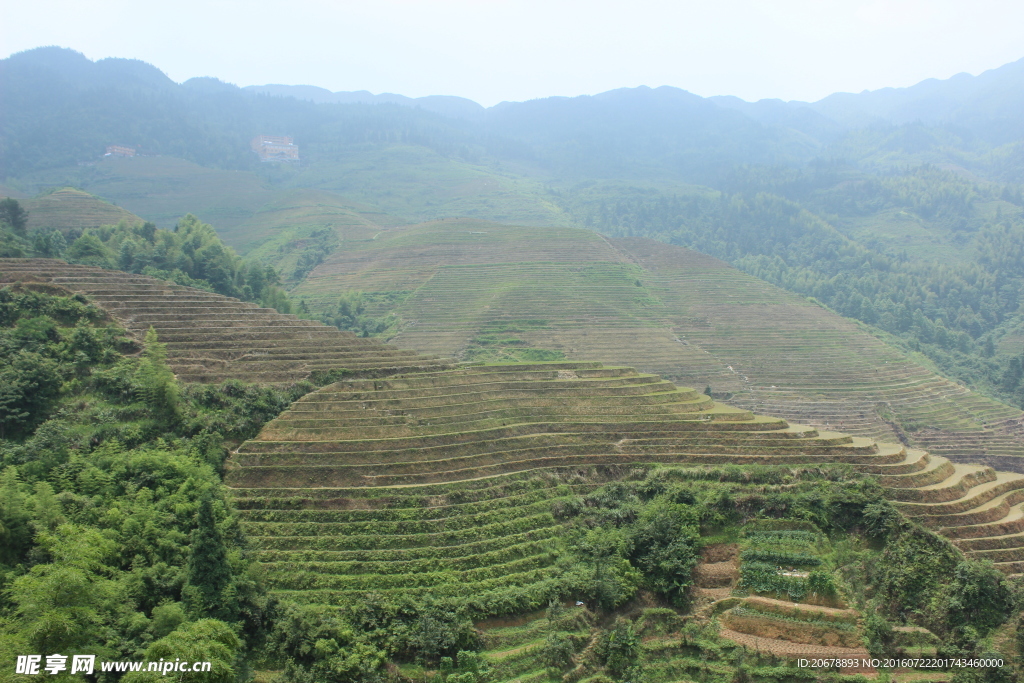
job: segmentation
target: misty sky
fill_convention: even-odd
[[[419,96],[434,94],[461,95],[489,106],[503,100],[522,100],[553,95],[592,94],[619,87],[673,85],[701,95],[735,95],[748,100],[772,97],[813,101],[833,92],[911,85],[928,77],[945,78],[962,71],[974,74],[1024,57],[1024,3],[1019,0],[783,0],[630,1],[588,0],[296,0],[288,3],[263,0],[176,0],[170,3],[133,0],[3,0],[0,56],[45,44],[74,48],[92,59],[110,56],[136,58],[152,63],[180,82],[194,76],[214,76],[239,85],[275,83],[316,85],[335,90],[365,90]]]

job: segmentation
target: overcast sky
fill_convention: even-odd
[[[619,87],[673,85],[701,95],[735,95],[747,100],[766,98],[816,100],[832,92],[908,86],[926,78],[945,78],[963,71],[974,74],[1024,57],[1024,3],[1019,0],[705,0],[701,2],[637,0],[299,0],[286,3],[263,0],[178,0],[163,2],[132,0],[3,0],[0,55],[46,45],[70,47],[93,59],[111,56],[142,59],[155,65],[179,82],[195,76],[212,76],[240,85],[276,83],[317,85],[328,89],[399,93],[414,97],[434,94],[459,95],[486,104],[556,95],[593,94]]]

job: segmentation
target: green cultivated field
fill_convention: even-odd
[[[286,383],[319,373],[341,379],[304,396],[231,455],[225,474],[243,528],[273,594],[305,604],[341,606],[373,596],[451,598],[479,619],[484,662],[495,680],[549,680],[547,641],[554,632],[575,642],[571,667],[582,677],[601,668],[588,653],[610,629],[587,607],[558,607],[571,566],[562,554],[573,511],[601,504],[591,497],[606,483],[624,480],[638,486],[676,479],[725,486],[732,502],[781,500],[805,477],[874,477],[899,510],[949,539],[971,557],[990,560],[1007,575],[1024,572],[1024,475],[954,462],[923,450],[761,416],[631,367],[587,361],[513,362],[456,366],[231,299],[146,278],[40,259],[0,260],[0,282],[43,282],[86,294],[137,336],[152,324],[168,347],[168,363],[187,382],[240,377]],[[859,614],[823,567],[839,552],[811,521],[773,520],[770,514],[721,542],[709,538],[697,567],[692,618],[685,619],[643,594],[619,613],[632,621],[615,626],[640,637],[637,657],[653,680],[667,682],[703,673],[728,676],[742,647],[781,663],[805,656],[865,656]]]
[[[291,292],[316,311],[328,308],[343,291],[364,291],[368,315],[382,317],[393,313],[399,318],[391,342],[423,352],[472,360],[529,360],[562,358],[614,362],[657,373],[690,386],[706,387],[737,406],[825,428],[922,447],[958,459],[1017,469],[1014,458],[1024,456],[1020,411],[967,390],[873,336],[858,324],[697,252],[644,239],[608,240],[590,231],[573,228],[519,228],[460,218],[382,230],[371,239],[346,241]]]
[[[582,362],[542,364],[512,363],[339,382],[306,396],[236,451],[227,474],[247,533],[277,595],[309,604],[346,605],[366,595],[447,597],[463,602],[476,616],[530,614],[507,627],[501,620],[480,622],[486,656],[498,680],[548,679],[544,642],[553,631],[576,633],[581,647],[597,633],[594,614],[584,608],[566,608],[577,620],[570,626],[553,626],[562,613],[540,612],[555,597],[568,569],[558,539],[568,531],[562,511],[606,481],[680,470],[694,476],[711,468],[733,465],[780,467],[786,472],[839,465],[876,476],[902,510],[951,539],[970,556],[989,559],[1010,575],[1024,570],[1024,476],[977,466],[956,465],[922,451],[795,425],[716,404],[702,394],[629,369]],[[659,681],[664,670],[693,670],[707,664],[700,649],[742,647],[785,662],[798,657],[866,657],[859,611],[849,608],[830,575],[817,569],[832,549],[811,523],[802,522],[785,538],[767,539],[779,526],[749,527],[742,543],[741,562],[710,556],[698,568],[697,604],[701,615],[718,614],[720,629],[696,619],[686,627],[673,610],[631,608],[630,617],[645,635],[641,660]],[[572,659],[581,672],[596,666],[584,655]],[[722,564],[741,580],[720,582]],[[773,490],[737,486],[734,496]]]
[[[446,367],[451,362],[391,347],[373,339],[361,339],[347,332],[231,298],[143,276],[43,259],[4,259],[0,272],[0,283],[23,281],[44,281],[85,294],[116,317],[141,340],[151,326],[168,349],[168,362],[179,379],[188,382],[211,383],[232,379],[260,383],[291,383],[339,371],[385,374],[404,368]]]
[[[124,209],[109,203],[91,194],[72,188],[62,188],[36,198],[22,201],[22,207],[29,212],[28,225],[29,230],[44,228],[58,229],[64,232],[108,225],[114,225],[123,220],[131,224],[143,223],[143,219]]]
[[[1010,681],[1024,674],[1024,411],[1024,355],[1024,206],[1019,95],[1024,60],[984,74],[807,104],[705,100],[673,88],[626,88],[596,96],[509,103],[454,119],[416,106],[320,104],[243,91],[210,78],[179,84],[134,59],[93,62],[66,49],[45,48],[4,59],[3,197],[16,198],[30,214],[26,227],[9,201],[0,239],[7,254],[52,255],[150,273],[206,288],[46,258],[0,259],[0,660],[22,652],[98,652],[113,659],[171,658],[187,647],[221,679],[267,683],[811,683]],[[882,671],[858,662],[819,670],[797,660],[894,657],[1006,657],[1003,670]],[[261,164],[247,146],[253,134],[294,135],[302,163]],[[106,229],[62,250],[59,234],[144,220],[179,231]],[[147,153],[131,158],[97,157],[117,140]],[[926,104],[934,122],[903,121]]]

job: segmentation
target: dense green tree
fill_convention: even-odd
[[[174,673],[178,677],[205,683],[234,683],[238,680],[237,657],[243,644],[228,624],[214,619],[203,619],[184,624],[152,643],[145,651],[146,661],[174,663],[180,661],[190,666],[195,663],[210,662],[210,670],[205,672]],[[126,674],[122,680],[126,683],[148,683],[167,679],[168,673],[139,672]]]
[[[66,249],[64,255],[68,261],[85,265],[109,268],[111,263],[107,249],[96,235],[88,232],[80,237]]]
[[[639,654],[641,639],[632,622],[627,619],[619,617],[616,621],[614,627],[607,632],[601,642],[598,653],[608,670],[617,678],[635,665]]]
[[[5,224],[11,228],[15,234],[22,237],[26,236],[28,213],[20,204],[16,199],[8,197],[0,201],[0,223]]]
[[[681,606],[686,602],[688,589],[692,582],[692,573],[697,563],[699,550],[699,519],[695,507],[658,499],[646,506],[642,514],[630,528],[628,542],[628,555],[631,561],[644,575],[644,581],[649,588],[664,595],[673,603]]]
[[[192,534],[185,593],[197,613],[217,617],[228,617],[225,592],[231,582],[232,574],[227,555],[227,550],[215,517],[211,497],[204,497],[199,506],[197,525]]]
[[[50,408],[59,393],[62,382],[57,363],[36,353],[23,349],[4,359],[7,364],[0,371],[0,438],[16,438],[27,433],[46,419]]]
[[[575,654],[578,648],[575,637],[569,633],[558,631],[554,631],[546,637],[540,659],[545,665],[554,669],[565,669],[571,665]]]
[[[115,545],[97,530],[71,525],[62,525],[52,533],[41,534],[37,542],[52,558],[52,562],[35,565],[28,573],[15,579],[11,585],[10,594],[26,640],[34,652],[49,653],[69,653],[85,652],[97,655],[96,646],[106,640],[110,629],[109,614],[120,597],[116,583],[106,576],[105,562],[115,550]]]
[[[150,354],[123,356],[121,352],[139,349],[121,330],[106,326],[103,313],[80,297],[55,296],[14,286],[0,289],[0,354],[5,370],[21,367],[13,360],[29,352],[36,367],[56,366],[59,392],[39,418],[43,422],[0,441],[0,656],[30,653],[96,654],[109,659],[144,659],[149,646],[166,638],[165,647],[188,651],[187,642],[217,641],[224,628],[231,634],[230,654],[202,653],[196,658],[222,662],[233,670],[215,669],[226,676],[245,675],[236,653],[261,646],[274,607],[258,576],[237,549],[241,539],[232,521],[212,514],[226,505],[215,467],[223,458],[223,436],[256,429],[313,385],[292,388],[298,394],[234,384],[225,390],[211,385],[178,398],[179,419],[170,422],[155,413],[162,402],[142,400],[157,383],[139,383],[154,373],[139,366],[163,364],[158,346]],[[222,628],[191,627],[204,610],[227,619]]]
[[[957,564],[953,575],[953,579],[939,601],[946,614],[948,625],[953,629],[972,627],[982,638],[993,628],[1005,622],[1013,607],[1012,595],[1005,576],[989,562],[965,561]]]
[[[301,606],[286,603],[277,618],[270,642],[287,664],[283,675],[287,681],[298,683],[355,683],[375,680],[386,659],[384,654],[344,620],[339,610],[326,606]]]
[[[0,474],[0,566],[10,566],[18,563],[32,545],[34,533],[31,524],[33,516],[30,507],[31,500],[21,481],[16,467],[8,466]]]
[[[587,531],[573,542],[574,557],[578,559],[576,570],[579,574],[579,589],[583,595],[594,601],[595,606],[603,610],[611,610],[629,600],[635,593],[643,578],[640,572],[632,566],[625,554],[626,539],[621,529],[602,527],[598,527]]]
[[[891,623],[875,611],[870,611],[864,619],[864,632],[865,644],[872,657],[881,658],[893,657],[897,654],[895,647],[896,637]]]
[[[365,293],[358,291],[350,291],[344,293],[340,296],[336,305],[333,309],[328,309],[320,318],[322,322],[337,327],[342,330],[347,330],[364,337],[380,334],[396,323],[393,314],[382,318],[373,318],[366,313],[367,303]]]
[[[166,346],[159,341],[155,329],[151,326],[146,333],[142,358],[136,374],[142,397],[147,404],[164,423],[171,424],[179,417],[178,402],[179,398],[178,389],[173,373],[166,363]]]
[[[412,653],[421,660],[432,663],[437,662],[444,656],[454,656],[461,650],[472,650],[477,648],[476,636],[472,623],[464,606],[456,600],[426,600],[419,608],[416,620],[410,626],[408,645]]]
[[[62,254],[70,262],[118,269],[128,272],[146,274],[180,284],[260,303],[286,313],[291,312],[291,303],[280,284],[279,277],[273,268],[263,264],[245,262],[220,240],[213,227],[188,214],[179,221],[173,231],[160,229],[150,222],[132,225],[125,220],[116,225],[87,230],[68,247],[60,243],[60,239],[47,237],[35,250],[42,255]]]

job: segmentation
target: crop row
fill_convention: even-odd
[[[743,531],[742,536],[752,542],[756,542],[763,541],[768,542],[778,539],[785,539],[791,541],[796,541],[817,542],[821,534],[813,531],[795,529],[780,529],[776,530],[768,529],[751,529],[749,528]]]
[[[859,632],[844,625],[824,622],[797,621],[783,617],[734,608],[723,615],[722,623],[732,630],[757,636],[766,625],[774,623],[775,627],[782,626],[786,634],[786,640],[795,643],[803,643],[809,645],[821,645],[827,643],[841,647],[852,648],[862,647],[862,641]]]
[[[776,565],[753,561],[741,562],[739,586],[755,593],[785,595],[795,602],[799,602],[810,593],[825,595],[833,595],[836,589],[833,578],[828,574],[816,570],[811,572],[809,577],[787,576],[777,571]]]
[[[263,510],[241,511],[241,518],[247,522],[318,522],[341,523],[372,522],[405,522],[441,520],[467,516],[485,515],[499,511],[509,514],[514,510],[518,512],[531,509],[535,506],[572,495],[571,487],[564,485],[554,489],[540,490],[508,497],[477,502],[417,508],[364,510],[310,509]]]
[[[857,625],[848,621],[827,619],[811,612],[805,612],[798,616],[794,614],[786,614],[775,611],[762,610],[745,605],[733,607],[730,611],[733,615],[755,618],[769,619],[803,625],[812,625],[831,630],[856,631]]]
[[[602,439],[632,431],[632,438],[675,438],[688,433],[702,433],[726,436],[731,432],[735,436],[748,432],[755,433],[773,431],[784,434],[789,424],[778,418],[751,417],[747,414],[722,412],[705,414],[704,419],[645,422],[626,421],[618,422],[607,421],[574,423],[554,422],[530,422],[483,430],[397,436],[386,439],[350,438],[344,441],[328,440],[300,432],[297,438],[270,437],[266,431],[256,440],[247,441],[238,451],[242,453],[265,453],[294,451],[300,443],[302,450],[309,452],[346,452],[368,450],[381,450],[385,446],[391,449],[456,446],[476,441],[491,442],[520,438],[553,439]],[[815,434],[794,436],[795,441]]]
[[[387,594],[394,593],[413,596],[428,593],[436,598],[450,597],[460,598],[467,606],[493,604],[497,607],[478,611],[479,615],[508,614],[536,609],[546,606],[549,599],[557,596],[564,586],[557,578],[561,573],[558,568],[550,566],[525,572],[477,581],[459,581],[454,574],[451,582],[414,587],[387,588],[317,589],[274,589],[276,594],[302,603],[335,605],[347,603],[353,596],[370,592]],[[510,592],[509,588],[519,588],[522,590]]]
[[[488,543],[469,544],[453,547],[421,549],[425,552],[416,552],[412,550],[360,551],[264,551],[259,554],[263,566],[283,569],[291,567],[308,571],[339,574],[395,574],[422,571],[459,571],[492,565],[496,565],[548,552],[553,545],[553,538],[548,534],[542,534],[543,538],[516,543],[530,534],[521,534],[494,540]],[[480,551],[480,549],[494,546],[494,550]],[[449,557],[455,551],[459,552]]]
[[[458,571],[416,571],[400,574],[372,574],[368,573],[350,574],[323,573],[288,567],[269,567],[265,578],[271,587],[281,587],[293,590],[305,589],[350,590],[389,590],[399,588],[417,588],[454,583],[477,583],[493,579],[504,578],[544,568],[552,564],[553,558],[550,554],[544,553],[497,565],[493,565]]]
[[[346,550],[369,549],[393,549],[446,546],[458,546],[479,541],[506,537],[539,529],[559,526],[550,513],[546,513],[488,525],[443,532],[385,535],[378,534],[364,535],[332,535],[325,529],[312,528],[312,533],[305,535],[284,535],[277,529],[261,529],[261,531],[279,532],[264,536],[249,533],[254,546],[265,549]]]
[[[542,500],[518,506],[509,505],[509,509],[495,509],[474,514],[460,514],[422,519],[389,520],[373,519],[366,521],[328,521],[339,512],[323,510],[294,513],[282,511],[281,515],[300,514],[306,518],[301,521],[267,521],[248,519],[243,522],[245,527],[254,532],[263,531],[257,535],[281,534],[286,535],[342,534],[346,535],[369,534],[391,535],[400,533],[404,535],[434,533],[444,530],[450,531],[493,524],[508,519],[513,515],[529,518],[550,511],[552,500]],[[263,513],[269,516],[277,516],[272,513]]]
[[[811,554],[804,552],[790,552],[773,549],[766,549],[750,548],[742,551],[741,558],[744,562],[762,562],[781,565],[808,567],[815,567],[821,565],[821,559]]]
[[[472,502],[508,496],[520,492],[549,487],[562,483],[584,486],[619,478],[623,473],[622,467],[594,465],[574,468],[553,468],[539,473],[527,471],[506,473],[501,476],[426,484],[411,488],[376,487],[256,488],[235,488],[236,495],[245,492],[246,496],[239,495],[239,500],[286,500],[292,496],[312,504],[332,504],[347,505],[351,502],[373,508],[429,507],[441,503],[453,503]]]
[[[547,470],[600,466],[633,467],[662,463],[689,464],[751,464],[792,466],[818,463],[847,462],[856,457],[831,454],[808,455],[797,452],[792,454],[768,453],[757,455],[739,455],[704,453],[645,454],[615,453],[591,456],[540,458],[512,461],[497,459],[470,467],[453,468],[435,467],[390,474],[387,467],[340,468],[320,467],[251,467],[235,471],[229,479],[230,485],[257,486],[271,483],[295,487],[319,485],[336,486],[362,483],[369,486],[395,486],[418,485],[444,481],[498,476],[513,472],[528,472],[541,473]]]

